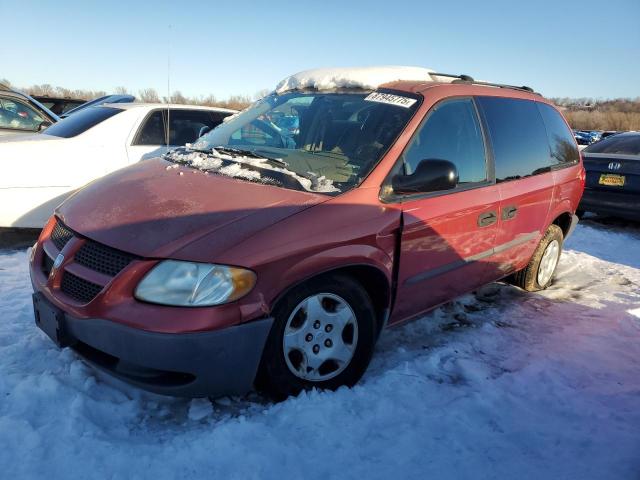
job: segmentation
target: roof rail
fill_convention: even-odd
[[[474,82],[474,80],[471,76],[463,74],[457,75],[458,74],[437,73],[430,73],[431,76],[438,76],[451,78],[455,78],[465,82]]]
[[[471,76],[463,74],[458,75],[454,74],[439,73],[435,72],[429,74],[432,76],[438,76],[452,78],[456,79],[451,83],[470,83],[476,85],[480,85],[512,89],[540,95],[540,93],[534,91],[534,89],[528,86],[516,86],[512,85],[488,82],[474,80]]]

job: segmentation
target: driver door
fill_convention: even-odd
[[[488,164],[484,136],[474,102],[470,97],[442,101],[430,111],[401,158],[405,174],[412,175],[419,163],[433,159],[448,160],[456,166],[459,176],[458,186],[451,190],[406,195],[400,198],[402,214],[402,225],[397,294],[391,323],[412,317],[496,278],[492,258],[498,225],[499,193]]]

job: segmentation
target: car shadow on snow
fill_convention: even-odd
[[[407,381],[427,382],[435,388],[442,383],[465,385],[474,382],[476,373],[465,371],[464,367],[452,367],[461,358],[482,362],[489,377],[494,378],[517,371],[526,359],[511,360],[490,342],[486,348],[474,339],[474,333],[486,339],[488,332],[513,332],[510,338],[523,336],[523,349],[531,348],[525,340],[540,335],[551,334],[567,320],[602,319],[602,310],[575,303],[573,295],[580,295],[579,286],[566,288],[554,299],[541,294],[531,294],[503,283],[492,283],[442,306],[412,322],[383,332],[371,365],[357,388],[370,388],[387,375],[402,375],[402,365],[408,362],[421,364],[419,374],[411,373]],[[310,247],[299,255],[299,261],[303,261],[330,237],[337,243],[357,242],[372,245],[381,240],[371,233],[385,227],[390,234],[399,225],[400,211],[386,208],[384,219],[379,209],[366,205],[337,205],[320,204],[313,207],[317,212],[298,225],[296,237],[282,238],[283,242],[275,247],[275,256],[281,259],[296,250],[297,242],[316,242],[316,249]],[[102,379],[92,389],[114,388],[126,397],[138,403],[132,422],[157,429],[187,421],[215,421],[219,418],[257,413],[273,403],[254,393],[242,398],[218,399],[212,404],[198,400],[173,399],[144,392],[103,374],[91,374],[93,370],[84,367],[84,375]],[[81,233],[99,241],[104,238],[132,238],[136,232],[143,232],[149,239],[177,226],[192,225],[190,234],[203,247],[205,238],[223,248],[237,247],[237,238],[231,235],[223,239],[200,235],[198,228],[210,224],[226,224],[221,216],[232,214],[237,229],[249,228],[245,219],[251,218],[268,225],[272,218],[281,226],[293,220],[289,209],[282,205],[259,208],[259,218],[254,210],[225,211],[199,215],[185,214],[177,199],[168,194],[166,202],[176,214],[159,220],[134,220],[130,215],[120,223],[107,228],[102,227],[98,217],[93,227]],[[454,254],[446,260],[452,263],[463,260],[432,226],[424,225],[432,241],[416,245],[417,250],[432,248],[437,255],[446,250]],[[636,320],[613,301],[605,318],[612,313],[629,321]],[[118,206],[114,204],[114,211],[100,212],[106,218],[118,218]],[[486,268],[501,270],[505,267],[484,261]],[[330,232],[326,228],[330,219],[341,219],[338,225],[334,220]],[[447,351],[446,358],[438,356],[443,348]],[[264,251],[262,256],[268,259],[271,252]],[[251,245],[251,236],[244,241]]]
[[[629,333],[640,337],[640,318],[629,313],[629,305],[612,299],[601,300],[599,308],[576,303],[576,297],[592,287],[564,282],[561,276],[545,293],[530,293],[505,283],[495,282],[445,304],[416,320],[383,332],[370,366],[352,394],[355,402],[360,392],[370,392],[373,402],[382,389],[380,385],[390,381],[402,384],[400,388],[411,389],[413,385],[428,389],[457,388],[462,396],[486,387],[488,382],[495,382],[494,389],[502,388],[498,381],[504,375],[518,376],[534,357],[556,356],[561,359],[583,343],[607,330],[607,325],[624,324]],[[144,392],[101,374],[97,374],[105,384],[140,402],[139,418],[147,429],[159,430],[186,424],[200,424],[206,429],[231,418],[260,416],[277,404],[255,392],[240,397],[225,397],[214,399],[173,399]],[[621,369],[631,361],[623,352],[618,358],[610,358],[612,369]],[[285,400],[284,408],[290,403],[304,405],[309,393]],[[640,297],[631,295],[636,307],[640,307]],[[325,401],[331,402],[332,392],[324,392]],[[350,390],[341,389],[343,395]],[[569,376],[566,381],[574,382]]]

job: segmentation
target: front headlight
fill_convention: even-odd
[[[135,291],[135,297],[140,300],[158,304],[178,306],[209,306],[218,305],[234,301],[249,293],[256,281],[256,276],[254,272],[240,268],[220,265],[171,260],[166,260],[161,262],[148,273],[138,285]]]

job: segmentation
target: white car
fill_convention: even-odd
[[[55,207],[78,188],[93,180],[113,171],[142,160],[159,156],[169,149],[195,141],[204,130],[215,128],[226,117],[237,112],[228,109],[182,105],[154,104],[120,103],[89,107],[56,123],[43,132],[30,135],[0,137],[0,227],[41,228],[51,215]],[[167,142],[167,116],[169,125],[169,142]]]

